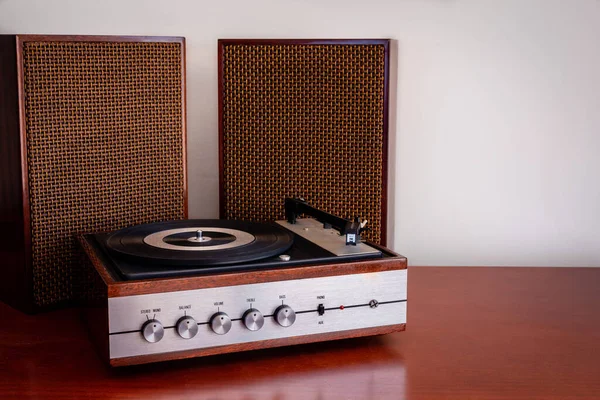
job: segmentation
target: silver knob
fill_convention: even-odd
[[[264,318],[261,312],[257,309],[251,308],[244,313],[243,318],[243,322],[247,329],[254,331],[260,330],[264,324]]]
[[[155,343],[159,341],[163,338],[164,334],[164,329],[163,325],[159,321],[155,319],[147,320],[143,325],[141,329],[142,334],[145,340],[151,343]]]
[[[281,305],[283,306],[278,307],[274,313],[277,323],[283,327],[288,327],[292,325],[295,321],[296,317],[294,310],[290,307],[286,305]]]
[[[231,328],[232,324],[230,317],[226,313],[222,312],[219,312],[214,314],[211,318],[210,323],[211,328],[216,334],[222,335],[228,333]]]
[[[176,328],[178,333],[182,338],[186,339],[190,339],[194,337],[198,332],[198,325],[195,319],[189,316],[184,316],[177,321]]]

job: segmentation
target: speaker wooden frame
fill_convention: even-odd
[[[24,45],[29,42],[56,42],[149,43],[176,43],[181,45],[181,117],[183,172],[183,218],[187,218],[187,206],[186,119],[186,81],[185,58],[185,37],[131,36],[44,35],[0,35],[0,120],[0,145],[3,149],[0,164],[0,254],[4,264],[0,270],[0,299],[16,308],[26,312],[35,312],[54,308],[62,304],[41,307],[35,303],[33,296],[33,273],[31,223],[27,155],[27,132],[25,108],[24,65],[23,53]]]
[[[335,46],[352,45],[378,45],[384,48],[384,62],[383,103],[383,135],[382,139],[381,204],[381,214],[379,234],[379,244],[385,246],[387,241],[388,193],[389,125],[389,113],[390,95],[389,91],[390,73],[390,39],[218,39],[218,62],[219,80],[218,84],[219,118],[219,202],[220,218],[229,218],[226,206],[225,169],[225,152],[224,143],[225,139],[224,108],[225,102],[224,93],[225,89],[224,74],[224,50],[226,46],[237,45],[264,45],[273,46],[282,45],[286,46],[295,45],[331,45]],[[291,197],[302,194],[289,193],[287,195]],[[269,199],[275,201],[283,201],[283,199]],[[339,213],[327,209],[337,215]]]

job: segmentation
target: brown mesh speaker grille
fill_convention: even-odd
[[[73,275],[78,267],[74,233],[112,230],[130,225],[161,220],[185,218],[184,138],[182,112],[182,43],[98,42],[32,42],[23,43],[23,56],[28,180],[31,224],[33,284],[34,300],[39,307],[69,300],[73,293]]]
[[[385,241],[385,224],[386,126],[386,73],[387,41],[378,41],[374,44],[305,44],[294,42],[247,42],[222,40],[221,45],[221,135],[222,147],[221,212],[224,219],[274,220],[284,218],[284,197],[303,197],[313,206],[346,218],[357,216],[367,217],[371,229],[366,238],[380,244]]]

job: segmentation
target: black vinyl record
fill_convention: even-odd
[[[292,246],[294,237],[292,233],[278,225],[232,220],[181,220],[177,221],[161,222],[134,226],[114,232],[106,240],[106,248],[115,256],[133,260],[165,265],[209,266],[233,264],[259,260],[281,254]]]

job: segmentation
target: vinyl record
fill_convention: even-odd
[[[258,260],[281,254],[290,248],[293,242],[293,234],[283,228],[276,225],[232,220],[182,220],[138,225],[113,232],[106,240],[106,247],[113,255],[131,260],[166,265],[208,266],[233,264]]]

